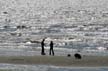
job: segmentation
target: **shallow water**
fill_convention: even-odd
[[[10,48],[6,49],[7,48],[3,49],[5,48],[0,48],[0,56],[30,56],[41,55],[41,49],[40,48],[33,50],[32,51],[30,47],[30,49],[28,48],[15,48],[17,49],[12,48],[8,49]],[[77,50],[71,49],[57,49],[53,50],[55,51],[55,56],[67,56],[67,54],[71,54],[72,55],[78,52]],[[93,55],[102,56],[108,56],[108,52],[106,51],[91,51],[93,50],[85,51],[86,50],[79,52],[80,54],[85,55],[92,55],[95,56]],[[46,49],[45,51],[46,55],[49,55],[49,49]]]
[[[60,67],[56,66],[44,65],[24,65],[16,64],[18,65],[14,64],[2,64],[1,62],[0,66],[0,70],[13,71],[108,71],[108,67]]]

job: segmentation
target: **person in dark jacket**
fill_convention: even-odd
[[[50,44],[50,48],[49,55],[53,55],[54,56],[53,44],[53,41],[51,41]]]
[[[45,53],[44,49],[45,43],[44,44],[45,39],[43,39],[41,43],[41,49],[42,47],[41,54],[41,55],[45,55]]]

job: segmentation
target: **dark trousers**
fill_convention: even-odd
[[[50,47],[49,55],[53,55],[54,57],[54,50],[51,48]]]
[[[41,55],[45,55],[44,48],[44,46],[42,46]]]

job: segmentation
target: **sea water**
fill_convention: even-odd
[[[108,71],[108,67],[61,67],[57,66],[45,65],[27,65],[13,64],[2,64],[1,62],[0,66],[0,70],[7,71]]]

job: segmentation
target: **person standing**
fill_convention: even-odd
[[[41,49],[42,47],[41,54],[41,55],[45,55],[45,53],[44,49],[45,43],[44,44],[45,39],[43,39],[41,43]]]
[[[50,44],[50,48],[49,55],[53,55],[54,56],[53,44],[53,41],[51,41]]]

